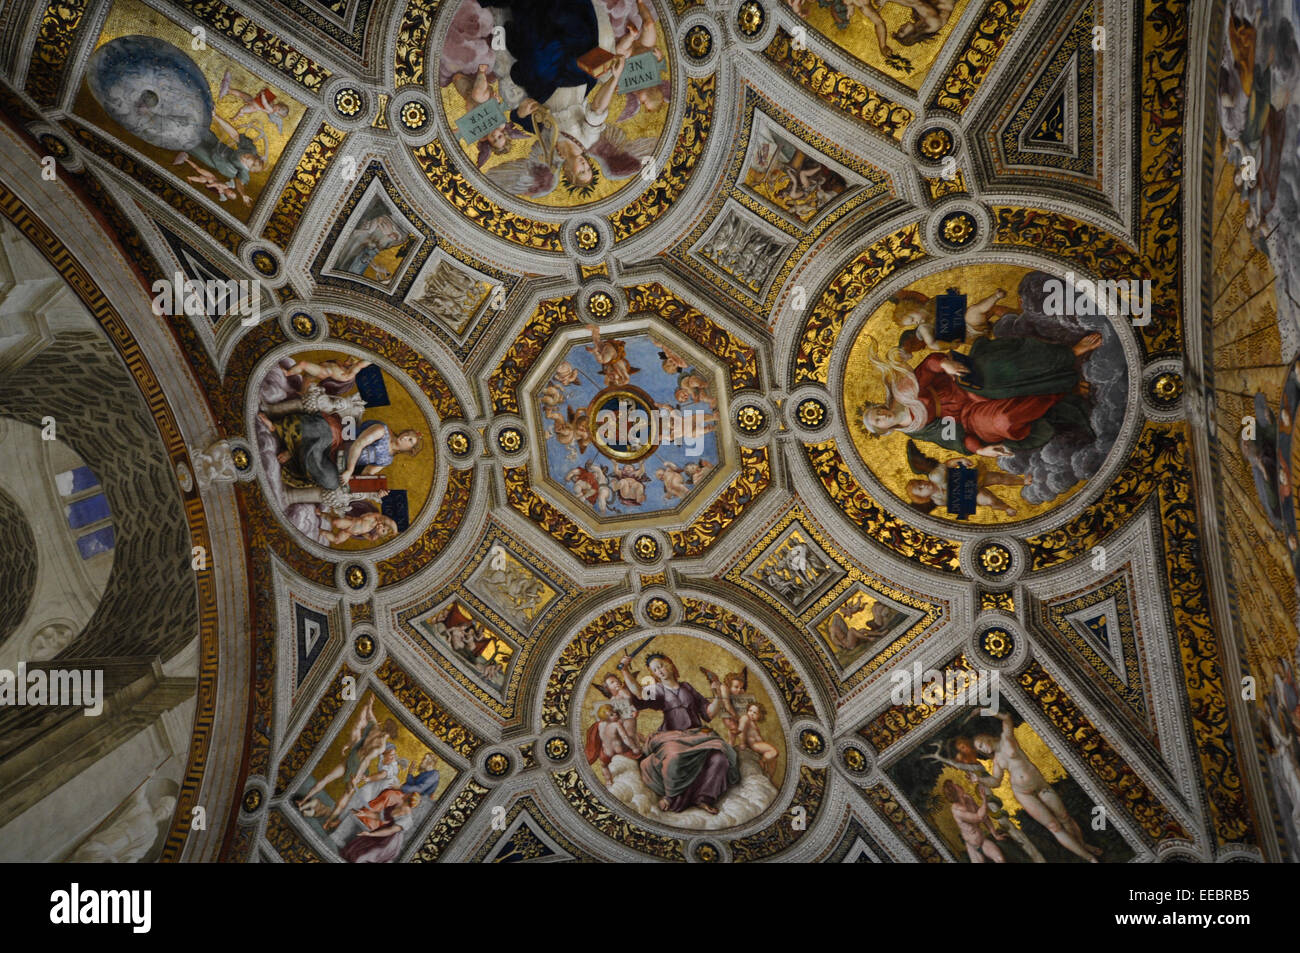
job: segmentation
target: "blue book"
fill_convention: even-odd
[[[948,468],[947,489],[947,512],[959,519],[965,519],[976,513],[979,475],[978,469],[973,467],[957,466]]]
[[[409,527],[409,511],[407,491],[390,489],[385,497],[380,501],[382,514],[394,520],[400,533],[404,531]]]
[[[381,369],[377,366],[371,365],[360,371],[355,378],[357,389],[367,407],[375,407],[388,406],[390,401]]]
[[[950,287],[947,293],[939,295],[935,298],[935,336],[937,340],[948,341],[964,341],[966,336],[966,327],[965,316],[967,296]]]

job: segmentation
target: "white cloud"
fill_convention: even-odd
[[[609,765],[613,780],[609,790],[618,800],[642,816],[671,826],[696,830],[716,830],[738,826],[761,814],[777,796],[778,791],[759,766],[752,752],[738,751],[741,780],[725,792],[715,805],[719,813],[713,816],[698,806],[677,813],[661,811],[658,806],[658,796],[645,785],[641,777],[638,762],[623,756],[615,756]]]

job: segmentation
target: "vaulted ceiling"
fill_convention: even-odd
[[[1,564],[0,662],[103,669],[115,703],[96,721],[70,709],[0,709],[0,856],[8,859],[958,861],[979,850],[1014,861],[1294,859],[1300,846],[1300,746],[1290,425],[1299,395],[1293,249],[1275,234],[1297,200],[1290,15],[1245,2],[960,0],[855,6],[838,0],[540,0],[496,5],[463,0],[19,0],[0,11],[0,316],[0,435],[42,457],[39,475],[0,453]],[[972,848],[961,820],[983,803],[1000,835]],[[1000,776],[1013,759],[1028,759],[1055,800]],[[76,741],[87,755],[53,770],[53,753]],[[357,838],[363,824],[398,828],[393,838]],[[35,436],[53,418],[57,451]]]

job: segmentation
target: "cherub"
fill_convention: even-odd
[[[693,485],[698,485],[706,479],[715,465],[710,461],[706,459],[702,459],[686,464],[683,471],[688,481]]]
[[[740,717],[738,727],[740,741],[739,748],[752,750],[761,757],[761,766],[770,779],[773,777],[778,751],[774,746],[764,740],[758,727],[765,717],[765,710],[759,702],[752,702]]]
[[[754,701],[753,697],[747,693],[747,665],[739,672],[728,673],[722,679],[702,666],[700,670],[708,682],[719,686],[719,695],[723,703],[722,720],[728,730],[730,743],[735,747],[741,734],[739,710],[747,708],[750,703]]]
[[[566,405],[566,413],[561,415],[557,406],[544,408],[544,416],[553,422],[547,436],[552,437],[561,445],[568,447],[568,459],[574,462],[580,453],[585,452],[591,443],[592,437],[587,418],[587,408],[576,409]]]
[[[602,514],[608,513],[614,492],[611,486],[604,465],[588,465],[581,467],[575,467],[567,473],[565,478],[574,493]]]
[[[451,83],[460,94],[467,112],[494,98],[501,104],[503,114],[508,112],[497,90],[491,85],[495,78],[486,64],[479,64],[475,74],[460,73],[453,76]],[[476,166],[481,169],[492,155],[503,155],[509,152],[513,141],[528,138],[528,133],[512,122],[508,120],[494,128],[477,141]]]
[[[914,333],[916,344],[909,350],[918,350],[922,347],[933,350],[959,342],[940,342],[935,335],[936,299],[911,290],[903,290],[889,300],[895,304],[893,319],[898,326],[906,329],[904,337],[910,338],[909,332]],[[998,289],[987,297],[967,307],[965,311],[966,344],[990,333],[992,320],[1007,310],[997,304],[1006,294],[1006,290]]]
[[[630,139],[622,129],[607,121],[596,127],[583,119],[584,125],[575,125],[571,109],[555,113],[529,98],[512,113],[539,135],[526,158],[502,162],[484,172],[496,186],[521,197],[539,199],[561,187],[574,196],[589,197],[597,187],[601,176],[613,182],[625,180],[641,173],[646,159],[654,156],[658,138],[651,136]],[[601,80],[603,90],[590,105],[595,110],[606,111],[622,70],[621,64]],[[621,56],[617,61],[622,64],[627,61]]]
[[[672,442],[701,438],[714,431],[719,420],[719,415],[715,412],[696,411],[692,412],[683,411],[681,407],[655,401],[660,418],[660,441]]]
[[[678,374],[678,384],[675,394],[675,399],[680,406],[698,402],[703,402],[708,404],[711,410],[717,410],[717,400],[712,395],[708,378],[691,366]]]
[[[670,347],[652,338],[651,342],[659,349],[658,354],[662,362],[662,369],[667,374],[675,374],[689,367],[691,363]]]
[[[671,99],[671,81],[664,80],[654,85],[638,89],[628,95],[626,104],[623,111],[619,117],[619,121],[625,121],[636,116],[641,109],[651,112],[656,111]],[[657,49],[653,51],[657,57],[662,58],[662,53]]]
[[[329,532],[322,532],[322,536],[330,545],[338,545],[353,539],[376,541],[397,535],[398,527],[393,519],[377,511],[371,511],[357,517],[335,516],[330,519]]]
[[[671,461],[664,461],[660,467],[654,471],[654,478],[662,482],[664,487],[664,499],[669,500],[685,498],[689,491],[684,476],[684,471]]]
[[[996,863],[1005,863],[1005,857],[995,841],[1005,836],[995,832],[991,839],[986,830],[989,808],[983,789],[979,789],[980,799],[977,806],[975,799],[951,780],[946,780],[943,785],[944,796],[950,803],[952,816],[956,822],[972,863],[985,863],[985,858]]]
[[[565,397],[565,392],[563,388],[553,383],[548,383],[542,390],[539,395],[539,402],[543,408],[557,408],[564,403]]]
[[[598,764],[600,773],[607,784],[612,784],[613,778],[608,766],[613,757],[620,755],[638,760],[641,755],[640,747],[628,733],[613,706],[609,704],[602,704],[597,711],[597,721],[589,728],[586,741],[585,752],[589,764]]]
[[[341,383],[352,383],[360,372],[371,365],[371,360],[348,357],[341,363],[335,360],[328,360],[318,363],[303,360],[299,360],[284,372],[289,376],[306,374],[319,380],[329,380]]]
[[[652,53],[658,62],[663,62],[664,54],[658,47],[658,27],[651,11],[644,0],[638,0],[637,6],[642,22],[640,30],[630,27],[616,46],[616,52],[631,57],[644,52]],[[651,112],[658,111],[671,97],[671,82],[664,81],[657,84],[639,89],[628,95],[624,110],[619,118],[619,122],[631,119],[642,109]]]
[[[579,382],[579,372],[567,360],[557,365],[552,380],[561,387],[573,386]]]
[[[646,473],[644,462],[635,465],[625,464],[618,466],[611,482],[612,487],[619,497],[619,502],[625,505],[641,506],[645,499],[645,486],[651,481],[651,477]]]
[[[943,463],[924,454],[913,441],[908,441],[907,458],[914,472],[921,474],[922,478],[907,481],[905,488],[913,506],[926,513],[940,507],[946,507],[948,500],[948,472],[958,467],[969,468],[976,466],[971,461],[957,457]],[[985,487],[993,485],[1026,486],[1032,481],[1031,474],[1018,475],[978,468],[978,490],[976,497],[977,506],[986,506],[1013,518],[1016,514],[1016,509],[1003,502]]]
[[[593,686],[608,698],[619,716],[620,721],[629,738],[633,739],[634,747],[639,749],[644,747],[645,740],[638,730],[637,719],[638,713],[632,702],[633,695],[619,675],[611,672],[606,674],[600,682],[594,682]]]
[[[746,694],[747,690],[748,673],[747,666],[743,666],[740,672],[727,673],[720,683],[726,696],[733,704],[738,703],[742,705],[753,699]]]
[[[601,365],[606,387],[630,384],[632,374],[638,373],[639,369],[631,366],[626,354],[626,343],[619,339],[602,340],[599,327],[594,325],[589,325],[593,343],[585,348]]]
[[[229,94],[239,99],[243,104],[232,118],[232,122],[246,116],[252,116],[258,113],[264,113],[276,127],[279,132],[283,134],[283,123],[290,113],[288,105],[277,101],[275,94],[268,88],[264,87],[255,95],[231,86],[231,73],[226,70],[221,81],[219,99]]]
[[[238,194],[233,180],[224,180],[212,172],[199,166],[187,157],[184,162],[195,170],[196,175],[186,177],[186,181],[196,184],[213,191],[223,203],[233,198]]]

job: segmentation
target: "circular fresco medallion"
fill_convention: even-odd
[[[586,761],[597,778],[596,789],[642,817],[673,827],[711,831],[744,825],[763,813],[777,797],[787,765],[786,743],[777,710],[757,669],[716,644],[686,634],[632,637],[605,658],[592,675],[579,720]]]
[[[660,432],[657,426],[658,414],[655,402],[645,391],[631,385],[605,388],[593,398],[589,406],[588,424],[594,446],[604,455],[616,461],[630,463],[643,459],[659,448]]]
[[[636,184],[644,185],[664,138],[672,93],[671,44],[661,27],[655,3],[640,0],[461,0],[448,4],[449,21],[438,62],[442,107],[465,156],[495,188],[510,196],[550,207],[572,208],[598,202]]]
[[[844,410],[858,455],[880,483],[903,503],[938,519],[984,524],[1026,520],[1045,514],[1073,496],[1101,469],[1122,428],[1128,399],[1128,367],[1116,325],[1133,318],[1111,312],[1144,305],[1138,296],[1115,303],[1104,293],[1067,277],[1004,264],[981,263],[930,275],[900,290],[871,314],[851,346],[843,383]]]
[[[300,351],[279,360],[263,375],[258,387],[253,428],[263,481],[268,499],[297,531],[319,544],[337,550],[360,550],[378,547],[406,531],[425,506],[433,486],[436,460],[430,437],[433,428],[406,387],[370,360],[336,351]]]

